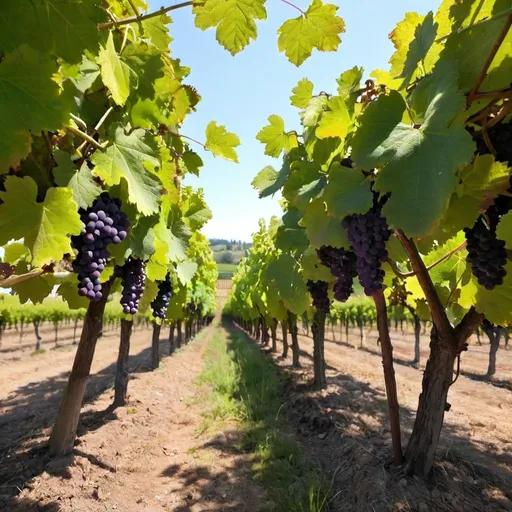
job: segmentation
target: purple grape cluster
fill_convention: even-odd
[[[166,279],[158,283],[158,292],[156,297],[151,304],[151,308],[153,312],[153,317],[157,318],[165,319],[165,315],[172,295],[172,285],[169,274],[167,274]]]
[[[335,299],[341,302],[346,302],[353,292],[353,278],[357,275],[356,264],[356,256],[352,251],[348,251],[342,248],[336,248],[329,246],[323,246],[316,252],[322,264],[330,268],[331,274],[337,278],[334,284],[333,290]]]
[[[144,290],[146,278],[145,275],[145,265],[142,260],[133,258],[130,257],[125,263],[121,270],[123,290],[120,302],[123,308],[123,312],[126,314],[135,314],[138,310],[140,298]]]
[[[356,267],[359,280],[367,296],[371,296],[374,291],[381,289],[385,273],[381,266],[382,262],[388,257],[388,253],[386,249],[386,243],[391,234],[386,220],[381,213],[381,206],[376,204],[365,214],[359,214],[351,215],[342,220],[342,225],[348,230],[348,238],[351,244],[357,259]]]
[[[507,273],[504,267],[507,262],[507,254],[504,241],[497,238],[495,228],[486,226],[481,218],[479,219],[472,228],[465,228],[468,254],[467,261],[471,266],[473,275],[478,279],[478,283],[483,286],[488,290],[492,290],[497,286],[502,284]]]
[[[71,237],[72,245],[78,252],[72,268],[78,275],[78,294],[86,297],[92,301],[99,301],[102,297],[102,286],[100,282],[100,276],[106,265],[110,254],[107,248],[110,243],[119,244],[127,235],[127,231],[130,227],[130,223],[126,215],[120,210],[121,200],[110,198],[109,194],[104,192],[93,203],[91,207],[78,210],[84,226],[80,235]]]
[[[328,294],[328,283],[321,281],[314,281],[308,280],[307,285],[308,289],[313,301],[313,306],[318,310],[328,314],[330,309],[330,300]]]

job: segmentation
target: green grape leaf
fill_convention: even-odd
[[[399,76],[400,78],[404,78],[403,87],[408,85],[416,70],[418,65],[426,56],[435,39],[438,25],[434,22],[432,10],[430,11],[415,28],[414,37],[409,44],[408,50],[403,69]]]
[[[132,236],[130,237],[130,247],[133,255],[141,259],[146,260],[155,253],[155,244],[156,238],[153,227],[157,224],[158,220],[157,214],[152,216],[144,217],[140,217],[132,230]]]
[[[57,292],[67,303],[70,309],[87,309],[90,302],[87,298],[82,296],[78,295],[77,290],[77,280],[76,275],[72,275],[70,279],[66,281],[59,285]]]
[[[272,283],[272,288],[281,298],[287,309],[296,314],[301,315],[309,307],[310,299],[306,284],[300,274],[300,266],[291,255],[283,253],[274,259],[270,261],[264,271],[266,279]]]
[[[463,307],[468,309],[473,305],[478,312],[483,313],[489,321],[498,325],[505,325],[510,322],[510,313],[512,310],[512,263],[508,262],[505,268],[507,274],[504,278],[504,284],[495,287],[493,290],[487,290],[479,284],[476,278],[472,274],[468,283],[462,286],[458,303]]]
[[[121,60],[115,48],[112,31],[110,32],[106,46],[101,48],[97,60],[100,70],[103,82],[110,92],[114,101],[118,105],[123,106],[130,95],[130,87],[131,77],[134,72],[126,63]]]
[[[158,292],[158,284],[154,281],[150,279],[146,279],[146,283],[143,294],[140,300],[139,309],[139,313],[146,313],[150,309],[150,305],[156,297]],[[174,296],[174,293],[171,300]]]
[[[177,204],[172,204],[168,216],[166,226],[162,223],[159,223],[155,228],[156,237],[168,244],[169,250],[169,260],[172,262],[182,261],[186,259],[186,252],[189,240],[191,235],[190,231],[184,222],[182,217],[182,213]]]
[[[391,68],[390,73],[393,78],[399,77],[403,72],[410,48],[410,46],[414,40],[414,36],[417,28],[423,23],[425,17],[415,12],[407,12],[404,19],[398,23],[394,30],[390,33],[389,37],[395,47],[395,51],[389,61]]]
[[[54,153],[54,158],[57,165],[53,170],[53,174],[57,185],[70,188],[73,192],[73,197],[80,208],[86,208],[91,205],[101,192],[101,188],[94,180],[88,165],[84,162],[81,168],[77,169],[75,165],[72,161],[69,154],[60,150]]]
[[[45,136],[33,136],[32,150],[28,157],[21,162],[19,171],[17,173],[18,177],[23,177],[27,176],[33,178],[38,187],[38,198],[43,197],[48,189],[54,186],[52,171],[54,164],[50,143]]]
[[[133,127],[138,128],[143,128],[147,129],[158,128],[160,124],[166,124],[166,117],[162,114],[161,109],[156,102],[150,99],[144,99],[136,102],[133,106],[130,112],[131,120]]]
[[[20,178],[9,175],[4,183],[6,191],[0,193],[3,203],[0,207],[0,246],[11,240],[18,240],[24,238],[25,244],[32,254],[32,265],[38,267],[53,261],[58,261],[67,253],[72,254],[69,235],[75,235],[79,234],[83,226],[77,211],[78,207],[72,197],[72,190],[65,188],[49,188],[43,203],[36,203],[37,185],[30,177]]]
[[[342,73],[336,81],[338,85],[338,95],[346,99],[352,98],[354,103],[358,96],[353,96],[360,88],[360,83],[362,79],[363,75],[363,68],[355,66],[354,67]]]
[[[209,28],[216,27],[216,39],[223,47],[233,55],[239,52],[249,44],[251,40],[255,40],[257,36],[257,28],[255,20],[261,20],[266,19],[267,14],[264,6],[265,0],[205,0],[203,3],[194,5],[193,10],[195,17],[195,25],[203,31]]]
[[[169,34],[168,24],[172,23],[172,19],[168,15],[164,14],[165,15],[156,16],[142,21],[143,32],[142,36],[145,38],[149,38],[151,42],[161,53],[167,52],[172,39]],[[147,6],[143,8],[147,11]]]
[[[256,189],[259,193],[259,197],[262,198],[275,194],[283,185],[286,181],[288,174],[280,179],[280,172],[278,172],[271,166],[266,166],[257,174],[251,183],[252,187]]]
[[[370,168],[386,164],[377,177],[375,189],[383,193],[391,192],[391,197],[383,208],[383,213],[391,225],[400,227],[410,236],[416,237],[427,234],[448,206],[449,199],[457,184],[456,172],[458,167],[467,163],[472,157],[475,147],[470,135],[460,123],[451,122],[452,115],[464,105],[464,98],[455,85],[455,74],[442,66],[418,85],[411,97],[411,107],[424,120],[421,127],[417,128],[400,122],[405,109],[405,102],[398,92],[392,91],[369,105],[361,117],[361,126],[353,137],[352,157],[359,167]]]
[[[293,132],[286,133],[283,119],[277,115],[272,115],[267,118],[270,124],[261,129],[256,136],[256,139],[265,145],[264,153],[275,158],[278,158],[283,150],[287,153],[292,149],[298,146],[297,134]]]
[[[331,167],[329,174],[329,180],[324,192],[323,198],[326,202],[328,214],[337,219],[341,220],[348,215],[365,213],[373,206],[373,195],[370,189],[369,183],[363,174],[359,171],[342,166],[338,163],[334,163]]]
[[[55,283],[55,281],[51,275],[43,275],[38,277],[28,280],[12,286],[12,289],[19,298],[20,303],[23,304],[30,301],[34,304],[41,303],[50,294]],[[23,274],[29,271],[26,263],[23,262],[17,266],[16,273]],[[75,287],[75,295],[77,291]]]
[[[5,131],[0,138],[0,174],[7,173],[10,167],[16,168],[21,163],[19,162],[30,153],[32,140],[30,132],[24,129],[18,129],[11,127],[10,129]]]
[[[344,21],[336,15],[338,7],[332,4],[325,4],[320,0],[313,0],[306,12],[297,18],[286,21],[278,30],[278,49],[285,54],[292,63],[299,66],[310,56],[314,48],[320,51],[336,51],[341,41],[340,36],[345,30]]]
[[[310,246],[304,253],[302,256],[301,262],[304,280],[321,281],[332,283],[336,278],[331,273],[330,269],[322,264],[321,263],[314,248]]]
[[[336,247],[349,247],[346,231],[341,225],[340,221],[330,216],[326,213],[324,201],[320,198],[313,201],[307,207],[301,223],[306,229],[311,246],[318,249],[325,245]]]
[[[512,210],[502,217],[498,226],[497,231],[497,238],[505,241],[507,249],[512,249]],[[7,251],[6,253],[6,259],[7,257]]]
[[[139,212],[146,216],[158,211],[158,204],[161,194],[161,183],[157,176],[147,171],[145,165],[156,167],[161,166],[158,158],[159,154],[155,140],[149,133],[142,129],[133,130],[130,134],[126,134],[122,126],[118,125],[113,127],[112,134],[112,143],[105,152],[96,151],[91,159],[95,165],[94,174],[99,177],[109,186],[119,184],[123,178],[128,186],[128,194],[129,202],[136,205]]]
[[[159,281],[164,279],[168,271],[168,266],[169,258],[168,256],[169,248],[168,244],[157,238],[154,243],[154,251],[146,265],[146,274],[148,279],[154,281]]]
[[[314,86],[312,82],[306,78],[304,78],[298,82],[297,86],[292,89],[292,95],[290,99],[292,106],[300,108],[306,108],[311,99],[313,95],[313,90]]]
[[[87,90],[91,88],[100,75],[100,68],[96,62],[90,60],[85,56],[83,56],[82,61],[78,67],[78,72],[76,77],[71,77],[70,79],[77,89],[79,91],[84,94]]]
[[[176,265],[176,271],[179,281],[185,286],[190,283],[196,272],[197,272],[198,266],[196,262],[188,260],[180,262]]]
[[[290,205],[302,211],[305,209],[310,200],[321,194],[327,182],[326,177],[319,172],[319,167],[312,162],[298,161],[291,164],[292,171],[283,187],[282,195],[288,200]]]
[[[231,160],[238,163],[238,157],[234,148],[240,145],[240,140],[237,135],[226,131],[225,127],[221,125],[217,125],[216,121],[211,121],[206,128],[206,138],[205,149],[211,151],[215,156],[219,156],[227,160]]]
[[[183,218],[185,222],[190,228],[193,231],[199,231],[212,217],[212,213],[205,200],[202,189],[198,189],[185,198],[182,204]]]
[[[166,318],[170,321],[175,321],[184,318],[184,312],[183,307],[186,302],[187,298],[187,287],[179,287],[177,291],[173,290],[173,294],[169,303],[169,306],[166,313]]]
[[[301,121],[304,127],[315,127],[328,102],[328,99],[326,95],[323,94],[318,96],[312,97],[308,103],[305,109],[300,113]]]
[[[199,176],[199,172],[200,168],[204,165],[203,161],[198,154],[191,150],[186,150],[181,157],[185,166],[187,171],[195,176]]]
[[[17,0],[3,0],[0,16],[0,52],[10,52],[27,42],[31,47],[36,48],[44,54],[52,53],[66,61],[72,63],[79,62],[85,50],[96,51],[99,43],[99,33],[97,24],[105,20],[106,14],[96,0],[39,0],[30,2],[30,6]]]
[[[280,226],[277,231],[275,242],[275,246],[286,252],[296,252],[300,255],[309,245],[309,239],[308,241],[306,230],[300,226],[292,227]]]
[[[26,140],[24,136],[20,136],[21,132],[27,129],[35,133],[43,131],[56,131],[69,122],[69,114],[73,107],[73,99],[67,95],[61,95],[57,83],[53,81],[53,75],[57,70],[56,64],[49,57],[42,55],[26,45],[22,45],[14,51],[6,55],[0,66],[0,103],[2,107],[3,123],[4,129],[0,133],[2,139],[6,133],[7,140],[21,142],[23,146],[23,152],[26,148]],[[17,133],[17,137],[8,137],[11,131]],[[14,148],[14,154],[20,153],[21,148]]]
[[[26,246],[22,243],[18,242],[14,242],[4,246],[3,248],[4,252],[4,256],[3,260],[15,266],[20,260],[30,260],[30,253]]]
[[[352,117],[349,111],[346,103],[342,97],[332,97],[328,102],[327,106],[329,110],[323,114],[315,133],[318,138],[322,139],[330,137],[339,137],[340,139],[344,139],[350,131],[352,123]]]
[[[307,156],[311,160],[321,167],[323,171],[328,172],[329,169],[332,162],[344,149],[344,143],[339,137],[328,137],[324,139],[317,139],[314,128],[306,128],[303,134],[303,138]]]

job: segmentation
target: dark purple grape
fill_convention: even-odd
[[[139,301],[145,287],[145,265],[142,260],[136,259],[130,257],[125,263],[121,269],[122,281],[123,288],[120,303],[122,305],[124,314],[134,314],[138,311]]]
[[[158,291],[157,295],[151,304],[151,308],[153,312],[153,317],[157,318],[165,319],[165,315],[172,295],[172,285],[169,274],[167,274],[166,279],[158,283]]]
[[[323,281],[314,281],[308,280],[307,285],[310,294],[312,298],[312,303],[315,308],[328,314],[330,309],[330,300],[328,294],[328,284]]]
[[[323,246],[321,249],[317,250],[317,254],[322,264],[330,268],[331,274],[337,278],[333,289],[335,299],[341,302],[346,302],[353,291],[353,278],[357,275],[356,264],[356,256],[352,251],[348,251],[341,248],[336,248],[329,246]]]

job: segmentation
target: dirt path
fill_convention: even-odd
[[[17,485],[23,491],[13,500],[5,502],[8,511],[100,511],[116,509],[122,511],[231,511],[258,510],[265,501],[265,491],[251,480],[251,462],[248,457],[233,450],[227,456],[225,446],[220,452],[211,441],[220,433],[197,434],[202,421],[202,406],[197,403],[197,396],[207,391],[193,383],[203,368],[202,354],[215,329],[212,325],[200,333],[199,338],[174,355],[163,359],[158,370],[149,373],[145,364],[149,355],[150,331],[139,331],[132,339],[131,367],[137,371],[129,383],[129,405],[109,414],[103,413],[112,400],[111,385],[117,353],[117,336],[113,334],[99,343],[88,391],[88,401],[83,410],[73,457],[46,462],[43,449],[74,354],[71,350],[43,354],[34,359],[8,365],[10,376],[3,377],[0,399],[3,407],[0,428],[1,494]],[[161,339],[161,356],[168,352],[168,343]]]

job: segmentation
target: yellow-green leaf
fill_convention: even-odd
[[[306,78],[304,78],[298,82],[297,86],[292,89],[292,95],[290,98],[292,105],[299,108],[306,108],[313,94],[313,88],[314,86],[312,82]]]
[[[277,115],[272,115],[267,118],[270,124],[261,129],[255,138],[265,145],[265,154],[273,157],[278,158],[283,150],[287,153],[293,148],[298,146],[297,136],[294,132],[286,133],[283,119]]]
[[[206,128],[206,139],[205,148],[210,151],[215,155],[238,163],[238,157],[234,148],[240,145],[240,140],[237,135],[234,134],[227,131],[225,127],[221,125],[217,125],[216,121],[211,121]]]

